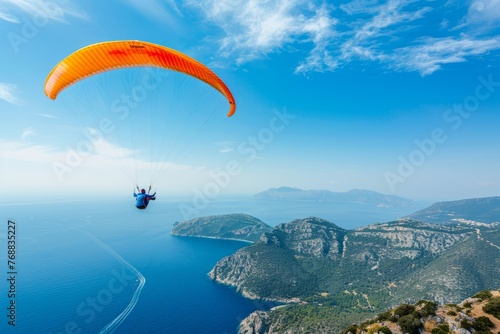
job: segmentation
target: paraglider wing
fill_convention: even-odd
[[[54,100],[61,91],[78,81],[90,76],[107,71],[121,68],[150,66],[173,70],[187,74],[205,82],[213,87],[225,96],[231,106],[227,117],[234,115],[236,107],[232,93],[220,78],[206,66],[192,58],[178,51],[156,44],[139,41],[115,41],[99,43],[85,47],[75,52],[57,64],[47,77],[44,90],[46,95]]]

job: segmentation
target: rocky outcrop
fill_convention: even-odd
[[[500,321],[494,315],[486,313],[482,310],[484,305],[494,298],[500,298],[500,291],[489,291],[490,296],[487,298],[468,298],[458,304],[444,304],[440,305],[434,302],[422,301],[417,302],[412,308],[416,311],[413,315],[418,321],[414,328],[415,332],[419,332],[423,334],[438,333],[452,333],[467,334],[479,332],[482,333],[497,333],[500,329]],[[402,315],[401,312],[408,304],[396,307],[382,315],[377,316],[374,321],[370,321],[350,327],[357,330],[362,333],[373,333],[382,327],[386,327],[394,334],[401,334],[405,333],[404,327],[408,325],[408,321],[399,321]]]
[[[401,220],[396,222],[371,225],[353,230],[349,233],[350,243],[353,247],[346,247],[349,255],[353,250],[358,256],[354,255],[354,258],[362,259],[367,257],[367,253],[360,252],[359,248],[363,248],[369,255],[373,261],[378,261],[382,259],[399,259],[406,258],[413,259],[427,255],[436,256],[452,246],[458,242],[470,237],[474,232],[472,228],[457,226],[445,226],[441,225],[424,223],[408,220]]]
[[[263,311],[255,311],[242,321],[239,326],[238,330],[238,334],[264,334],[268,333],[271,322],[270,318],[268,313]]]
[[[297,256],[314,257],[323,257],[335,259],[342,255],[343,240],[346,230],[338,227],[330,222],[320,218],[310,217],[310,218],[294,220],[286,224],[281,224],[277,226],[270,232],[265,233],[259,240],[263,244],[291,249]]]

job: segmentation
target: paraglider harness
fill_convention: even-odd
[[[148,204],[150,200],[155,200],[156,191],[155,189],[155,193],[152,196],[148,194],[150,193],[151,187],[150,185],[147,194],[142,193],[138,186],[136,185],[137,191],[138,189],[138,194],[136,195],[134,189],[134,197],[142,196],[142,200],[140,204],[136,202],[136,208],[141,210],[146,209]],[[139,203],[140,199],[138,199],[138,201]]]

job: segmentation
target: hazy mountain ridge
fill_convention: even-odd
[[[376,205],[382,207],[393,207],[410,206],[413,201],[405,198],[393,195],[387,195],[368,190],[356,189],[345,192],[334,192],[326,190],[303,190],[299,188],[283,187],[271,188],[265,191],[255,194],[255,197],[259,199],[274,200],[316,201],[335,202],[355,202]]]
[[[245,214],[228,214],[224,215],[215,215],[196,218],[182,222],[176,222],[173,229],[170,231],[171,235],[180,236],[202,237],[228,239],[236,239],[254,242],[265,232],[271,230],[271,227],[255,217]]]
[[[483,224],[488,224],[495,223],[500,224],[500,197],[485,197],[483,198],[477,198],[452,201],[438,202],[425,209],[416,212],[406,217],[407,218],[426,222],[437,223],[459,223],[472,225]]]

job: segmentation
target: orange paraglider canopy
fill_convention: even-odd
[[[213,87],[225,96],[230,104],[229,117],[233,115],[236,108],[235,101],[231,92],[221,79],[211,70],[206,66],[192,58],[178,51],[156,44],[139,41],[114,41],[95,44],[85,47],[75,52],[57,64],[47,77],[44,89],[46,95],[54,100],[61,91],[78,81],[90,76],[107,71],[121,68],[150,66],[173,70],[187,74],[205,82]]]

